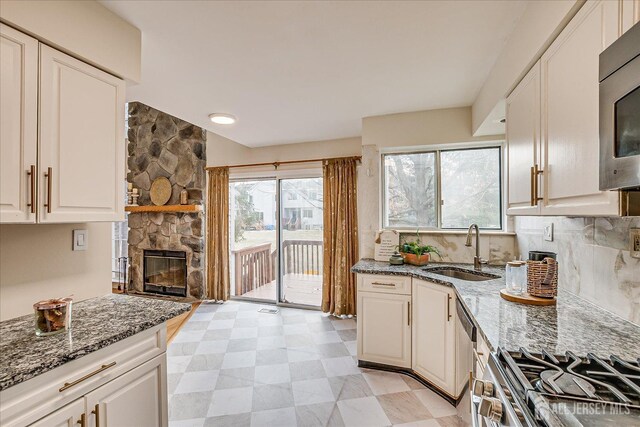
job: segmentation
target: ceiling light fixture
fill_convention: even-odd
[[[213,113],[209,115],[210,120],[214,123],[224,125],[228,125],[233,124],[237,121],[236,117],[230,114],[220,113]]]

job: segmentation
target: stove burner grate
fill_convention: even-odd
[[[564,394],[580,397],[594,397],[596,389],[591,383],[575,375],[566,372],[562,373],[558,376],[556,370],[546,370],[541,373],[539,378],[536,382],[536,387],[541,391],[549,393],[554,393],[553,389],[549,384],[550,380],[554,381],[555,385],[561,389]]]
[[[545,351],[534,355],[522,347],[519,352],[507,355],[519,371],[520,379],[524,381],[523,386],[527,389],[534,389],[547,395],[576,399],[582,399],[636,406],[640,405],[640,363],[627,362],[615,356],[611,356],[609,360],[604,360],[589,352],[585,358],[581,358],[569,351],[563,356],[555,356]]]

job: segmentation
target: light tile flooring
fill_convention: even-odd
[[[201,304],[167,349],[168,359],[169,418],[171,427],[236,426],[264,426],[275,427],[298,426],[386,426],[393,425],[435,427],[466,426],[453,406],[414,380],[404,375],[358,368],[356,360],[356,322],[352,319],[339,319],[315,311],[281,308],[278,314],[258,313],[260,305],[231,301],[222,305]]]

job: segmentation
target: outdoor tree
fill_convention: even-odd
[[[435,152],[392,155],[385,156],[386,180],[386,208],[388,225],[394,227],[437,227],[437,204],[439,200],[436,193],[437,178],[441,179],[440,185],[441,213],[442,226],[446,228],[464,228],[474,222],[485,228],[500,228],[501,223],[500,166],[500,149],[491,147],[486,149],[452,150],[440,152],[440,175],[436,169],[436,156]]]
[[[257,215],[251,194],[251,192],[253,185],[248,183],[242,183],[235,186],[235,207],[236,209],[234,227],[234,237],[236,242],[244,240],[244,231],[249,228],[257,226]]]
[[[388,182],[387,202],[388,220],[390,226],[436,226],[435,195],[435,156],[432,152],[419,154],[387,156],[385,164]]]

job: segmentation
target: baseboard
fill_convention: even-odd
[[[358,367],[363,368],[399,373],[409,376],[437,394],[455,407],[460,403],[464,396],[468,385],[462,390],[458,398],[453,397],[421,377],[411,369],[398,367],[379,363],[358,360]]]

